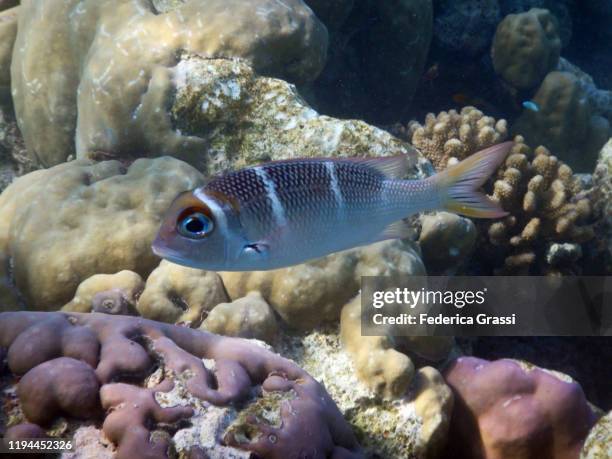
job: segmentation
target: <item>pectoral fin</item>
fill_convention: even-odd
[[[378,240],[399,239],[409,239],[415,237],[415,231],[410,222],[404,220],[400,220],[393,223],[386,227],[380,235]]]
[[[249,256],[258,257],[267,257],[269,252],[269,246],[267,243],[260,241],[261,242],[250,243],[246,244],[243,248],[243,253]]]

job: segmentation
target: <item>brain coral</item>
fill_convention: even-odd
[[[187,164],[169,157],[162,158],[138,160],[127,168],[117,161],[108,161],[97,164],[87,160],[77,160],[48,169],[34,172],[19,178],[0,195],[0,253],[5,253],[4,263],[11,264],[13,280],[30,308],[41,309],[59,308],[70,301],[79,283],[96,274],[112,274],[125,268],[146,277],[159,262],[149,247],[157,231],[161,216],[178,193],[202,184],[202,175]]]
[[[506,359],[492,362],[470,357],[456,359],[445,373],[445,379],[455,393],[455,406],[452,417],[449,444],[450,456],[458,459],[479,458],[514,459],[577,459],[585,439],[596,419],[581,388],[577,383],[542,369]]]
[[[154,154],[172,153],[178,155],[194,140],[175,132],[166,114],[166,104],[174,89],[175,67],[184,53],[193,53],[205,58],[241,57],[250,62],[257,71],[297,81],[313,80],[326,63],[327,29],[301,0],[255,0],[247,2],[240,0],[194,0],[184,1],[160,0],[51,0],[47,1],[25,0],[20,5],[20,18],[11,73],[12,94],[17,115],[30,155],[45,167],[59,163],[75,153],[74,137],[76,132],[76,152],[80,155],[92,150],[117,151],[151,150]]]
[[[551,250],[555,250],[555,243],[570,244],[580,253],[580,244],[594,237],[593,230],[589,224],[591,215],[591,201],[582,195],[582,186],[578,177],[574,175],[571,168],[552,155],[549,150],[541,146],[533,150],[525,144],[523,137],[517,136],[513,148],[504,165],[498,170],[498,177],[493,186],[492,199],[497,200],[510,215],[498,221],[478,223],[485,227],[490,245],[480,247],[488,252],[490,261],[500,256],[504,259],[502,272],[565,272],[574,269],[575,259],[550,257]]]
[[[549,72],[555,68],[560,57],[561,43],[559,36],[557,19],[548,10],[533,8],[527,12],[507,15],[499,24],[493,40],[492,51],[493,64],[496,72],[501,75],[503,79],[515,88],[526,89],[537,86],[545,76]]]
[[[410,122],[406,129],[399,128],[399,135],[406,138],[428,158],[437,170],[444,169],[450,161],[461,160],[478,151],[498,143],[506,139],[508,132],[506,121],[502,119],[497,121],[491,117],[485,115],[479,110],[471,106],[465,106],[459,113],[455,110],[444,111],[437,115],[429,113],[426,117],[424,126],[415,121]]]
[[[580,172],[592,172],[596,162],[597,154],[610,136],[610,122],[601,116],[596,115],[584,89],[577,77],[570,73],[554,71],[548,74],[532,99],[539,107],[539,111],[525,110],[512,127],[512,132],[523,136],[529,145],[543,145],[555,152],[565,162]]]
[[[303,457],[358,458],[362,457],[354,435],[335,404],[320,384],[295,364],[252,342],[240,339],[222,337],[202,331],[135,318],[91,313],[0,313],[0,349],[7,350],[9,369],[14,376],[24,375],[18,383],[19,402],[27,419],[46,428],[55,417],[64,416],[70,421],[81,416],[95,421],[102,408],[106,411],[101,429],[105,436],[117,446],[115,458],[119,459],[141,457],[165,459],[171,456],[170,448],[184,454],[195,447],[206,457],[249,457],[240,451],[250,451],[262,458],[286,458],[293,454]]]

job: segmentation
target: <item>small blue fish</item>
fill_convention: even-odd
[[[535,102],[530,100],[528,101],[524,101],[522,104],[523,107],[534,112],[539,112],[540,108],[538,104]]]
[[[215,178],[203,187],[179,195],[167,211],[152,248],[156,254],[172,262],[196,268],[217,271],[241,271],[268,270],[294,265],[335,252],[386,239],[406,237],[410,230],[403,220],[407,215],[428,210],[444,209],[471,217],[498,218],[508,214],[477,190],[505,159],[513,143],[507,142],[486,149],[431,177],[421,180],[403,180],[407,165],[406,156],[366,159],[301,159],[273,162],[229,173]]]

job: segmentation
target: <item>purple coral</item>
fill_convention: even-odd
[[[22,312],[0,313],[0,350],[7,349],[8,367],[13,374],[24,375],[18,387],[19,399],[28,420],[45,425],[59,415],[75,417],[95,417],[103,407],[107,412],[102,428],[105,434],[116,444],[118,458],[164,458],[168,456],[169,439],[152,435],[156,424],[175,424],[192,416],[192,410],[189,406],[161,407],[156,400],[155,394],[172,390],[174,383],[169,376],[152,389],[128,384],[143,380],[152,374],[160,363],[182,381],[190,395],[214,405],[235,405],[248,399],[260,385],[265,392],[292,392],[294,396],[291,401],[281,406],[282,424],[272,431],[265,424],[253,423],[252,429],[259,432],[256,443],[227,442],[241,449],[257,452],[261,458],[289,458],[298,450],[302,458],[336,458],[361,457],[360,449],[350,428],[323,387],[294,363],[246,340],[218,336],[203,331],[149,321],[141,318],[101,314]],[[208,369],[201,359],[214,360],[214,369]]]
[[[565,381],[549,372],[536,367],[530,368],[516,361],[504,359],[491,362],[473,357],[457,358],[445,372],[445,379],[455,393],[455,406],[451,422],[449,445],[452,449],[452,457],[459,459],[485,458],[498,459],[577,459],[584,441],[595,418],[578,383]]]

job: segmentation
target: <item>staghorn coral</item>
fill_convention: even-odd
[[[154,159],[141,159],[126,167],[115,160],[95,164],[87,160],[78,160],[22,176],[14,182],[0,195],[0,252],[5,254],[12,267],[11,277],[30,309],[56,309],[69,302],[82,281],[96,274],[111,273],[126,269],[146,277],[160,261],[151,251],[150,245],[157,231],[161,216],[178,193],[199,186],[203,180],[201,174],[187,164],[169,157]]]
[[[200,325],[210,310],[215,306],[228,300],[221,280],[218,274],[181,266],[163,260],[160,264],[149,276],[137,306],[138,312],[144,317],[160,321],[172,323],[179,323],[196,328]]]
[[[596,114],[582,85],[576,76],[568,72],[553,71],[548,74],[532,99],[539,107],[539,111],[525,110],[512,127],[513,134],[523,136],[529,145],[543,145],[553,151],[561,159],[579,172],[591,172],[595,164],[598,152],[610,136],[610,121]]]
[[[98,274],[91,277],[82,282],[77,288],[74,298],[62,308],[63,311],[76,312],[89,312],[93,310],[96,312],[106,312],[126,314],[134,311],[137,300],[144,288],[144,282],[138,273],[126,270],[113,274]],[[105,305],[106,300],[110,301]]]
[[[171,448],[183,452],[197,446],[213,458],[240,456],[240,450],[252,451],[263,458],[286,458],[299,444],[299,453],[305,457],[356,458],[362,457],[353,434],[328,394],[313,378],[295,364],[249,341],[222,337],[204,332],[137,318],[75,313],[17,313],[0,313],[0,349],[8,349],[8,365],[12,375],[24,375],[18,386],[20,404],[24,407],[39,403],[24,414],[41,413],[41,407],[50,406],[37,421],[46,422],[56,416],[95,416],[97,410],[89,406],[99,395],[100,401],[96,405],[107,410],[102,427],[103,432],[117,446],[116,459],[137,457],[168,458]],[[199,435],[213,435],[212,440],[202,442],[186,437],[191,429],[189,421],[197,425],[201,418],[208,419],[207,430]],[[261,399],[275,394],[288,396],[270,411],[253,409]],[[236,424],[232,421],[238,422],[251,434],[249,438],[231,436]],[[232,408],[239,402],[250,407],[251,416],[240,419],[238,408]],[[266,416],[277,416],[281,424],[276,428],[266,424]],[[220,445],[224,435],[229,446]],[[79,396],[85,403],[78,405]],[[141,387],[133,382],[144,382]]]
[[[492,362],[472,357],[462,357],[453,362],[443,375],[455,394],[455,406],[451,422],[448,455],[459,459],[493,457],[501,459],[577,459],[587,434],[595,421],[595,417],[579,385],[567,377],[512,360],[504,359]]]
[[[255,291],[249,293],[244,297],[229,303],[219,303],[212,309],[202,324],[200,328],[224,336],[232,336],[257,339],[270,343],[274,340],[278,332],[277,320],[272,309],[263,298],[260,292]]]
[[[589,222],[591,214],[591,201],[582,195],[582,186],[580,180],[573,174],[572,169],[550,153],[548,149],[541,146],[533,150],[525,144],[523,137],[517,136],[513,148],[504,165],[498,171],[498,176],[493,186],[491,198],[499,203],[510,215],[500,220],[492,222],[480,222],[479,226],[484,227],[489,245],[480,247],[488,251],[491,260],[503,257],[503,266],[498,266],[502,272],[525,272],[532,271],[550,273],[572,269],[573,259],[551,253],[560,249],[555,243],[580,244],[592,238],[594,234]]]
[[[546,9],[533,8],[526,12],[508,15],[499,24],[493,40],[492,55],[494,69],[502,78],[514,88],[527,89],[535,87],[543,80],[547,73],[556,67],[560,57],[561,41],[559,36],[557,19]]]
[[[137,155],[147,152],[154,155],[172,154],[194,163],[206,164],[202,154],[205,142],[177,132],[168,116],[175,80],[181,73],[174,71],[183,53],[198,55],[203,59],[241,57],[258,72],[297,81],[309,81],[315,78],[324,65],[327,47],[327,32],[325,27],[301,0],[254,0],[247,3],[240,0],[149,1],[145,0],[51,0],[44,2],[25,0],[20,5],[20,21],[11,68],[12,93],[18,120],[31,158],[46,167],[63,162],[67,157],[97,151]]]
[[[508,132],[507,123],[503,119],[498,121],[485,115],[475,107],[466,106],[459,113],[455,110],[444,111],[437,115],[430,113],[426,117],[424,126],[415,121],[409,123],[406,130],[401,132],[423,155],[429,159],[437,170],[442,170],[452,161],[461,160],[478,151],[498,143],[506,139]]]

